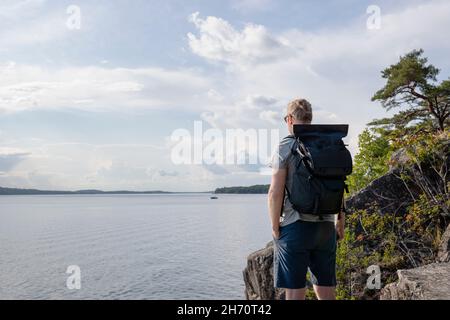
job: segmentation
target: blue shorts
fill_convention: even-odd
[[[274,287],[281,288],[298,289],[305,288],[307,271],[310,270],[311,282],[316,285],[329,287],[336,286],[336,236],[335,223],[326,221],[320,222],[310,222],[298,220],[286,226],[280,227],[280,235],[278,239],[274,239]]]

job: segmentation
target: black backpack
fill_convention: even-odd
[[[348,133],[348,125],[315,125],[307,124],[305,125],[294,125],[294,136],[288,136],[295,140],[292,145],[291,151],[295,161],[295,171],[291,190],[286,189],[289,200],[295,210],[301,213],[317,215],[322,219],[322,215],[327,214],[339,214],[342,209],[345,213],[345,208],[343,198],[344,190],[348,193],[348,187],[345,182],[346,178],[352,171],[352,161],[351,154],[342,140]]]

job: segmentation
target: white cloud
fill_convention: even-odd
[[[350,123],[349,135],[346,139],[353,155],[357,152],[357,136],[370,120],[392,114],[395,110],[387,113],[378,103],[371,102],[371,97],[383,84],[380,71],[389,65],[397,62],[400,56],[413,49],[422,47],[432,63],[441,68],[445,68],[447,75],[450,68],[448,58],[450,46],[446,33],[437,30],[450,30],[450,3],[446,1],[437,1],[409,7],[395,12],[383,12],[381,30],[367,30],[366,25],[366,14],[362,11],[360,17],[339,28],[310,31],[292,29],[274,33],[263,26],[249,25],[240,30],[221,18],[208,16],[202,20],[196,12],[191,18],[197,30],[197,37],[190,33],[189,40],[192,52],[208,61],[223,64],[226,73],[227,83],[233,83],[233,99],[219,105],[207,112],[203,113],[203,119],[218,127],[255,125],[255,117],[259,116],[260,122],[268,125],[274,121],[276,112],[283,112],[288,101],[297,97],[305,97],[313,103],[313,123]],[[268,105],[257,111],[249,109],[248,96],[256,95],[275,97],[278,102],[274,105]]]
[[[220,129],[235,128],[285,128],[282,118],[287,101],[297,97],[306,97],[313,103],[315,123],[350,123],[350,131],[347,140],[353,155],[357,149],[357,136],[368,121],[387,114],[378,104],[370,102],[371,95],[384,84],[379,72],[411,49],[422,47],[435,65],[447,71],[450,67],[449,57],[450,45],[446,33],[438,30],[450,30],[450,2],[436,1],[394,12],[383,12],[381,30],[366,30],[365,12],[361,12],[361,17],[339,28],[310,31],[295,29],[274,32],[268,27],[249,23],[242,26],[234,25],[219,17],[201,17],[196,13],[190,17],[196,30],[188,35],[189,46],[194,54],[224,69],[221,73],[219,68],[207,69],[121,68],[108,67],[107,61],[100,61],[99,66],[67,67],[56,69],[10,62],[0,66],[0,113],[41,108],[77,108],[86,110],[144,108],[192,111],[211,125]],[[256,173],[243,173],[234,168],[191,166],[178,167],[171,164],[167,147],[157,148],[139,145],[108,145],[62,144],[0,152],[4,158],[3,167],[7,169],[0,176],[0,185],[62,189],[98,188],[103,189],[156,189],[179,190],[210,190],[217,186],[235,184],[249,184],[265,181]],[[0,23],[0,50],[58,40],[66,35],[67,30],[59,27],[60,17],[49,13],[36,18],[36,13],[46,1],[29,0],[20,2],[8,1],[6,6],[0,5],[0,17],[9,16]],[[263,0],[246,0],[239,9],[261,8],[272,4]]]
[[[259,94],[249,94],[242,97],[240,95],[232,96],[228,96],[225,100],[220,103],[212,103],[205,111],[201,113],[201,119],[207,122],[213,127],[223,130],[230,128],[241,128],[245,129],[250,128],[267,128],[274,127],[275,124],[272,118],[273,114],[281,111],[283,103],[271,96],[266,96]]]
[[[188,33],[189,44],[192,51],[196,54],[207,59],[214,61],[222,61],[237,64],[247,64],[268,62],[274,60],[282,59],[292,53],[287,45],[280,39],[271,35],[263,25],[247,24],[242,31],[237,31],[229,22],[217,17],[209,16],[204,19],[200,18],[198,11],[190,16],[190,21],[194,23],[199,32],[199,36]]]
[[[207,93],[208,98],[215,101],[220,102],[224,100],[224,96],[214,89],[209,89]]]
[[[7,113],[37,108],[75,108],[91,110],[96,109],[143,108],[170,108],[183,106],[194,109],[203,104],[207,97],[198,97],[198,92],[205,92],[209,89],[211,84],[199,72],[192,70],[170,70],[159,68],[138,68],[132,69],[120,68],[80,67],[53,69],[27,65],[20,65],[10,62],[0,67],[1,76],[0,81],[0,112]]]
[[[179,166],[172,164],[170,157],[170,147],[162,145],[138,144],[105,144],[97,145],[85,143],[63,143],[49,144],[41,142],[35,146],[27,149],[5,148],[0,149],[0,186],[11,187],[63,190],[93,189],[112,190],[154,190],[185,191],[203,191],[212,190],[217,187],[217,181],[225,181],[238,172],[243,172],[236,166],[228,166],[224,168],[217,166],[187,165]],[[253,174],[252,180],[258,183],[259,174]]]
[[[9,19],[17,19],[18,16],[23,16],[27,17],[36,13],[36,11],[40,10],[47,0],[3,0],[0,4],[0,16],[2,20]]]
[[[258,108],[273,107],[277,107],[277,103],[279,103],[279,101],[275,98],[271,96],[267,96],[254,94],[252,95],[248,95],[245,100],[247,104],[248,104],[250,108]]]
[[[268,121],[275,124],[279,123],[281,118],[280,113],[275,111],[269,110],[265,110],[267,111],[261,111],[259,115],[260,119],[265,120],[263,121]]]
[[[0,185],[12,187],[31,187],[36,188],[73,190],[78,189],[96,188],[109,190],[114,189],[133,189],[142,190],[155,188],[151,176],[147,174],[147,168],[151,165],[160,165],[159,170],[163,170],[164,164],[169,162],[164,157],[158,156],[161,152],[160,148],[152,145],[136,144],[112,144],[98,145],[82,143],[65,143],[51,144],[46,143],[32,147],[20,153],[12,149],[4,150],[0,149],[0,170],[12,161],[1,154],[7,153],[16,157],[14,167],[10,166],[6,173],[1,176]],[[27,155],[22,159],[17,159],[17,155]],[[167,176],[174,172],[166,169]]]
[[[16,148],[9,148],[4,147],[0,148],[0,173],[5,174],[5,172],[7,172],[11,170],[30,155],[30,153],[24,151]]]
[[[71,33],[65,25],[67,17],[65,10],[57,11],[52,11],[45,7],[46,0],[33,0],[13,1],[5,0],[0,5],[0,43],[2,44],[0,52],[12,52],[16,48],[37,45],[52,41],[59,40]]]

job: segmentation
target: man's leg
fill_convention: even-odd
[[[314,285],[313,284],[314,290],[318,300],[335,300],[336,298],[335,286],[330,287]]]
[[[306,293],[306,281],[307,267],[309,263],[309,254],[305,247],[306,239],[303,239],[304,235],[302,228],[301,221],[297,221],[284,227],[282,227],[280,237],[275,240],[274,255],[274,285],[278,288],[285,288],[285,300],[304,300]]]
[[[286,300],[305,300],[306,288],[303,288],[299,289],[287,289],[285,290]]]
[[[333,222],[316,222],[316,242],[314,250],[310,250],[310,263],[311,279],[316,295],[319,300],[336,300],[336,240],[336,230]]]

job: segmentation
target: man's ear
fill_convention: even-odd
[[[290,116],[288,118],[288,124],[292,126],[293,124],[293,118],[294,117]]]

